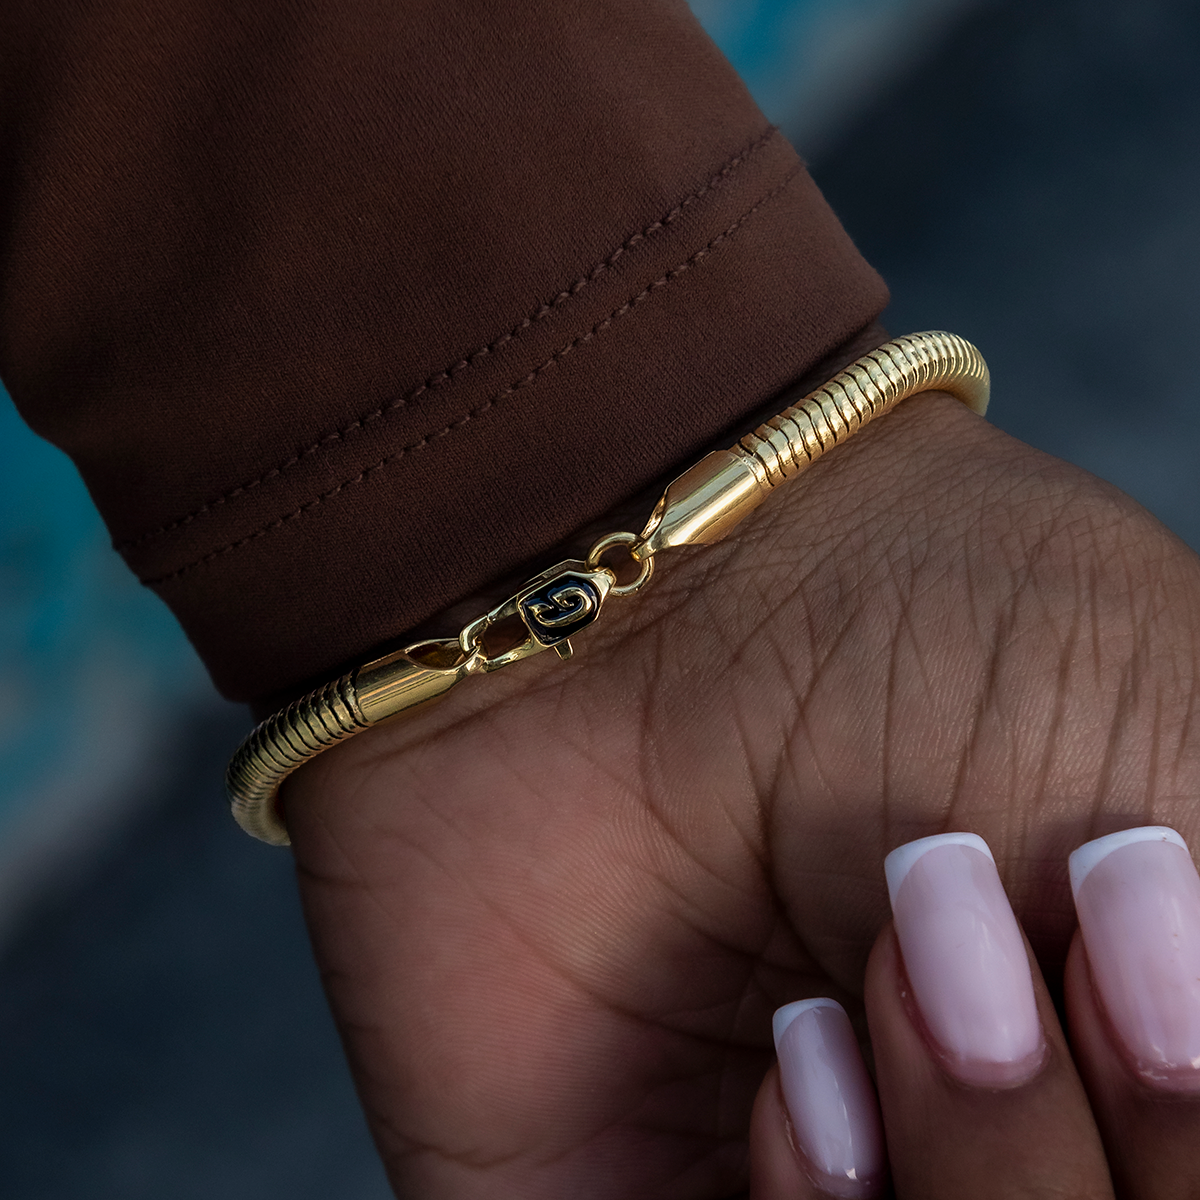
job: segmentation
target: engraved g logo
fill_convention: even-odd
[[[590,624],[599,613],[601,597],[594,584],[584,577],[572,574],[560,577],[522,598],[519,608],[522,619],[537,641],[546,646],[552,646]]]
[[[597,601],[592,589],[579,583],[566,583],[546,589],[543,595],[530,598],[527,602],[527,610],[542,627],[554,630],[574,626],[581,618],[595,611]]]

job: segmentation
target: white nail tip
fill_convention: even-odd
[[[772,1019],[773,1037],[777,1051],[781,1039],[785,1031],[800,1015],[815,1008],[826,1007],[837,1009],[844,1012],[843,1007],[837,1002],[829,998],[813,998],[789,1003],[776,1010]]]
[[[894,906],[900,885],[918,859],[930,850],[945,845],[964,845],[981,851],[994,863],[994,858],[986,842],[977,834],[962,832],[952,832],[918,839],[900,846],[887,855],[883,864],[891,902]]]
[[[1114,851],[1127,845],[1147,841],[1159,841],[1176,845],[1187,851],[1187,844],[1177,832],[1169,827],[1155,826],[1146,826],[1116,832],[1086,843],[1071,853],[1068,863],[1073,894],[1077,894],[1086,877],[1097,864]]]

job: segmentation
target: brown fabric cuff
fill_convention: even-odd
[[[886,289],[854,249],[788,145],[766,122],[681,2],[637,0],[578,6],[543,0],[512,12],[485,0],[438,5],[262,3],[245,9],[189,0],[165,14],[143,5],[15,5],[0,31],[0,76],[7,78],[1,128],[0,371],[30,423],[73,455],[130,566],[172,606],[226,696],[247,700],[282,691],[366,652],[524,562],[681,463],[869,323],[886,303]]]

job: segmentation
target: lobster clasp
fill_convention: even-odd
[[[465,654],[478,654],[476,670],[489,672],[549,649],[554,649],[561,658],[568,659],[573,652],[569,639],[594,621],[615,582],[612,572],[603,568],[594,568],[579,560],[565,560],[530,580],[520,592],[466,626],[460,634],[460,646]],[[506,621],[516,626],[514,631],[520,639],[517,644],[494,654],[489,653],[484,643],[487,634]]]

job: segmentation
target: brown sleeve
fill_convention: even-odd
[[[672,468],[873,320],[887,294],[834,219],[789,145],[768,124],[681,0],[408,0],[58,0],[8,0],[0,17],[0,372],[29,423],[73,456],[130,567],[173,608],[225,695],[248,699],[282,691],[367,651],[536,554]]]

